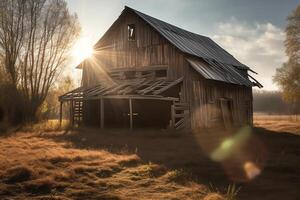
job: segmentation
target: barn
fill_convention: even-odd
[[[70,106],[70,123],[75,126],[89,126],[103,128],[163,128],[184,129],[188,128],[197,129],[201,128],[222,127],[228,128],[242,126],[246,124],[252,124],[253,119],[252,96],[252,86],[262,87],[263,86],[248,73],[256,73],[239,61],[208,37],[196,34],[185,30],[145,14],[129,7],[125,6],[124,10],[103,36],[94,46],[95,53],[92,58],[85,59],[77,68],[82,70],[82,79],[81,86],[59,97],[61,111],[64,105]]]

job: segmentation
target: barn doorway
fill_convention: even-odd
[[[107,128],[130,128],[130,115],[129,104],[128,99],[105,99],[104,102],[104,127]]]
[[[225,128],[228,129],[229,129],[233,127],[233,116],[232,101],[231,99],[221,98],[220,99],[220,106],[223,120]]]
[[[83,121],[85,126],[96,127],[98,127],[100,122],[100,111],[99,100],[88,100],[83,102]]]
[[[152,99],[131,99],[132,113],[132,128],[157,128],[161,129],[169,127],[169,122],[171,118],[171,101],[167,101]],[[104,128],[130,128],[130,99],[104,99]]]
[[[83,121],[85,126],[97,127],[106,128],[147,128],[164,129],[170,127],[171,113],[171,108],[173,101],[169,100],[141,98],[101,98],[103,99],[90,100],[84,101],[83,105],[84,109],[83,116]]]
[[[168,127],[171,117],[171,106],[172,102],[170,101],[157,100],[147,99],[136,99],[132,101],[133,113],[133,128],[158,128],[163,129]]]

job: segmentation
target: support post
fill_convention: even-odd
[[[172,106],[171,104],[171,128],[175,128],[175,107],[174,103],[175,103],[174,101]]]
[[[71,100],[70,103],[70,124],[72,128],[74,124],[74,118],[73,105],[73,100]]]
[[[129,98],[129,104],[130,118],[130,128],[132,131],[133,127],[133,119],[132,104],[132,100],[133,99]]]
[[[62,114],[63,107],[63,103],[64,102],[60,101],[60,114],[59,123],[61,128],[62,124],[62,118],[63,112]]]
[[[104,100],[102,97],[100,100],[100,126],[102,130],[104,127]]]

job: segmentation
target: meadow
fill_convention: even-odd
[[[177,199],[230,200],[241,199],[245,200],[262,199],[270,200],[277,199],[285,199],[287,194],[293,199],[300,199],[300,176],[298,172],[300,164],[299,136],[298,121],[291,120],[290,116],[269,116],[261,115],[255,115],[254,128],[246,127],[234,131],[204,130],[197,132],[175,132],[171,130],[141,130],[129,131],[117,129],[90,129],[60,130],[57,123],[52,121],[24,128],[13,133],[2,135],[0,139],[0,199],[166,199]]]
[[[255,113],[254,116],[254,126],[259,127],[260,127],[278,132],[285,132],[295,134],[300,134],[300,116],[292,115],[270,115],[263,113]]]

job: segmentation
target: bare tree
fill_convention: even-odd
[[[77,37],[79,33],[80,29],[77,16],[69,13],[66,2],[63,0],[5,0],[0,2],[0,51],[4,56],[5,69],[12,83],[22,97],[25,106],[25,115],[27,120],[34,120],[36,116],[37,111],[44,101],[52,84],[60,74],[66,65],[70,48]]]
[[[1,57],[4,57],[4,66],[10,80],[14,85],[18,85],[17,84],[18,77],[17,58],[21,50],[24,39],[24,29],[25,23],[24,25],[25,11],[25,1],[7,1],[5,0],[0,2],[0,47],[3,47],[0,51]]]

